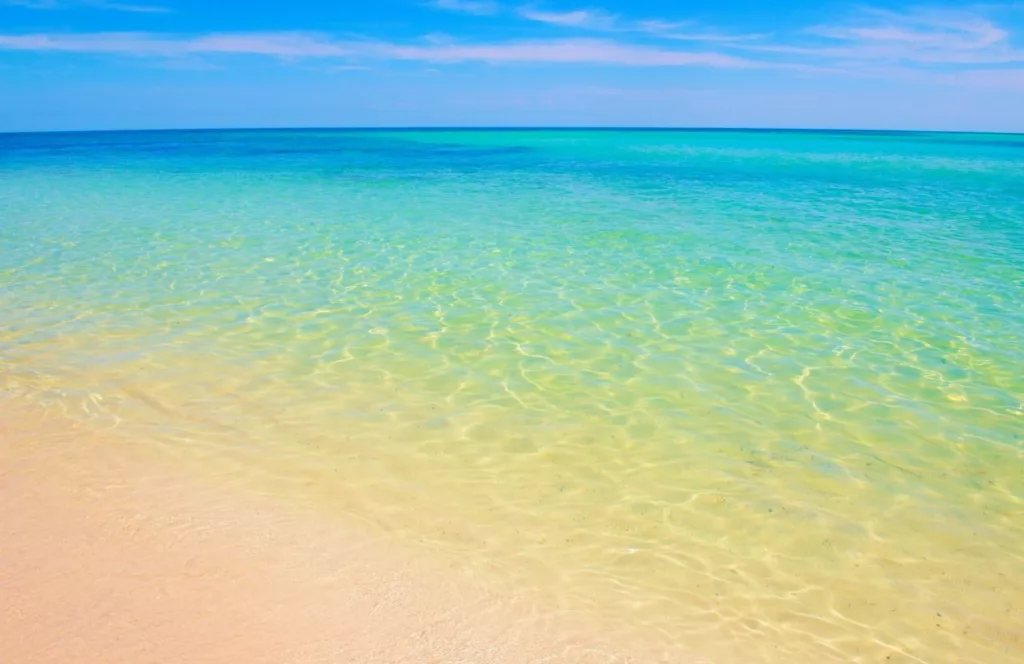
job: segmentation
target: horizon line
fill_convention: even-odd
[[[847,127],[819,128],[776,126],[746,127],[742,126],[628,125],[399,125],[326,125],[322,126],[272,126],[204,127],[113,129],[48,129],[26,130],[0,130],[0,136],[23,135],[130,133],[223,132],[316,131],[628,131],[646,132],[669,131],[713,132],[776,132],[874,134],[968,134],[1024,136],[1024,131],[925,129],[913,129],[851,128]]]

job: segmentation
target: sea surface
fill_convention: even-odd
[[[553,607],[687,646],[709,662],[943,662],[996,664],[1024,661],[1024,135],[891,132],[522,130],[257,130],[0,135],[0,390],[102,428],[117,429],[221,474],[304,496],[535,594]]]

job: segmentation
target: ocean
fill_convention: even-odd
[[[0,134],[0,391],[93,427],[124,432],[199,468],[350,517],[536,596],[554,610],[599,617],[667,641],[693,643],[714,662],[1021,662],[1024,654],[1024,135],[889,132],[620,130],[269,130]]]

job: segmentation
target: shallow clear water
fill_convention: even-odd
[[[116,426],[225,473],[257,476],[501,574],[569,611],[595,613],[672,642],[690,643],[716,661],[1014,662],[1024,656],[1024,136],[973,134],[554,130],[550,131],[260,131],[0,135],[0,387],[105,426]]]

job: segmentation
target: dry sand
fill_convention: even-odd
[[[270,497],[196,477],[142,445],[125,442],[0,398],[0,661],[4,664],[288,663],[323,662],[465,662],[482,663],[664,661],[663,653],[648,652],[570,616],[537,611],[530,603],[463,574],[457,566],[432,559],[372,532]]]

